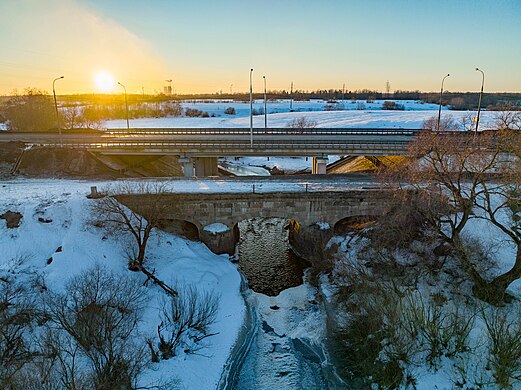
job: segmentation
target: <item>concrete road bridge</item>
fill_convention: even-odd
[[[61,147],[82,149],[101,154],[112,155],[174,155],[179,156],[185,176],[210,176],[217,175],[217,158],[227,156],[262,156],[313,157],[312,172],[318,174],[326,174],[327,155],[375,156],[404,155],[410,143],[420,130],[416,129],[308,128],[299,129],[283,128],[253,129],[253,143],[251,142],[252,134],[249,128],[158,128],[132,129],[108,129],[102,132],[88,130],[63,131],[61,135],[54,132],[31,133],[11,132],[0,132],[0,142],[23,142],[34,147],[51,148]]]

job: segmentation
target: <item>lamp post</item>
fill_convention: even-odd
[[[64,77],[65,76],[61,76],[59,77],[54,79],[53,82],[53,93],[55,109],[56,118],[58,130],[59,132],[60,146],[62,146],[62,138],[60,122],[59,117],[58,109],[57,104],[57,100],[55,90],[55,82],[60,79],[63,79]]]
[[[253,68],[251,68],[250,71],[250,144],[252,148],[253,146],[253,104],[252,85],[252,78]]]
[[[126,87],[120,82],[117,83],[122,86],[124,90],[125,99],[126,111],[126,117],[127,127],[127,131],[129,131],[129,114],[128,105],[127,94]]]
[[[484,72],[478,68],[475,68],[475,70],[481,72],[482,76],[482,81],[481,88],[478,105],[478,111],[476,121],[476,126],[475,131],[477,135],[478,129],[480,116],[481,104],[483,92],[484,85],[484,81],[485,75],[484,77]]]
[[[263,76],[264,82],[264,119],[265,129],[267,129],[267,97],[266,80],[266,76]]]
[[[440,94],[439,107],[437,123],[437,131],[441,130],[440,129],[441,112],[442,104],[442,97],[444,81],[446,78],[450,76],[450,74],[447,74],[442,80]]]
[[[230,84],[230,95],[233,95],[233,84],[234,83]]]

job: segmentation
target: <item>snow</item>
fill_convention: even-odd
[[[383,100],[378,100],[373,103],[362,101],[367,109],[357,110],[357,105],[346,100],[343,110],[335,111],[322,111],[327,103],[322,100],[313,100],[306,102],[293,102],[294,111],[290,113],[288,101],[268,102],[268,128],[285,127],[295,119],[303,117],[317,122],[317,127],[350,128],[421,128],[424,121],[437,115],[439,106],[411,100],[405,101],[395,101],[406,106],[404,111],[382,110]],[[181,104],[186,108],[196,108],[217,116],[206,118],[175,117],[161,118],[148,118],[132,119],[130,125],[136,128],[174,128],[193,127],[198,128],[249,127],[249,103],[233,102],[202,102]],[[443,115],[451,116],[458,122],[469,116],[476,116],[476,111],[449,111],[446,107],[442,107]],[[482,111],[480,118],[480,129],[492,128],[496,113],[492,111]],[[107,128],[126,128],[126,120],[112,120],[104,122]],[[255,128],[264,128],[264,115],[257,115],[253,117]],[[229,106],[233,107],[237,110],[237,115],[224,115],[224,109]],[[253,106],[257,110],[263,107],[262,101],[257,100]]]
[[[230,230],[230,228],[224,224],[220,223],[213,223],[209,225],[208,225],[203,228],[203,230],[212,234],[215,235],[217,234],[226,232]]]
[[[0,220],[0,246],[2,250],[0,268],[6,269],[12,265],[10,260],[22,256],[21,278],[33,273],[41,274],[50,290],[62,290],[69,278],[93,266],[97,263],[115,272],[143,279],[144,275],[131,273],[128,269],[122,242],[112,237],[103,237],[103,232],[88,224],[89,206],[93,201],[86,198],[92,184],[101,189],[109,182],[99,182],[64,180],[16,180],[2,182],[0,188],[0,213],[10,209],[20,211],[24,216],[18,229],[7,229],[5,221]],[[196,354],[186,354],[182,352],[176,357],[152,365],[142,378],[142,384],[150,383],[162,377],[168,379],[175,377],[179,378],[182,389],[210,389],[216,387],[223,367],[234,344],[243,321],[245,308],[240,291],[240,275],[235,265],[230,262],[227,256],[215,255],[203,244],[186,240],[165,232],[156,232],[149,245],[148,262],[158,277],[167,283],[174,283],[195,285],[199,291],[213,291],[220,296],[217,320],[209,332],[217,334],[207,339],[207,348]],[[161,297],[165,295],[156,286],[150,286],[150,299],[144,314],[144,320],[140,328],[142,334],[156,339]],[[38,223],[38,217],[50,219],[50,223]],[[47,264],[48,258],[52,258],[51,264]],[[56,252],[60,245],[63,251]]]
[[[0,121],[0,131],[7,130],[7,124],[5,123],[1,123]]]
[[[324,222],[317,222],[316,225],[322,230],[327,230],[331,228],[329,224],[330,223]]]

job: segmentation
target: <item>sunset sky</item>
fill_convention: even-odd
[[[122,82],[130,93],[162,91],[166,79],[172,79],[178,93],[229,91],[231,83],[235,92],[248,90],[249,68],[254,67],[254,85],[259,92],[262,88],[262,75],[266,75],[269,89],[289,89],[291,80],[298,90],[341,88],[344,82],[348,90],[367,88],[384,91],[386,79],[390,81],[392,90],[401,89],[438,90],[441,79],[446,73],[452,73],[444,86],[450,91],[478,91],[481,83],[481,75],[473,69],[480,67],[486,74],[485,91],[521,91],[521,0],[422,0],[363,0],[267,0],[254,2],[243,0],[126,1],[92,0],[0,0],[0,95],[32,86],[51,91],[54,77],[66,76],[57,83],[57,93],[98,92],[104,83],[98,82],[103,75],[109,93],[111,83]]]

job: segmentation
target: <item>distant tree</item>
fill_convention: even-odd
[[[287,124],[288,129],[289,128],[298,129],[315,128],[316,127],[318,123],[316,121],[308,119],[306,117],[302,117],[293,120]]]
[[[227,107],[224,112],[224,114],[229,115],[236,115],[236,111],[234,107]]]
[[[453,117],[449,115],[442,115],[440,118],[440,122],[439,131],[455,131],[459,130],[459,128]],[[422,125],[422,129],[427,130],[433,131],[437,131],[438,127],[437,123],[438,119],[437,116],[433,116],[424,121]]]
[[[463,97],[455,97],[450,100],[450,109],[457,110],[465,110],[469,108],[468,104]]]
[[[7,122],[7,126],[9,130],[20,131],[46,131],[57,126],[54,105],[52,98],[48,93],[42,90],[34,88],[27,88],[21,96],[15,91],[13,95],[2,105],[1,110]]]

